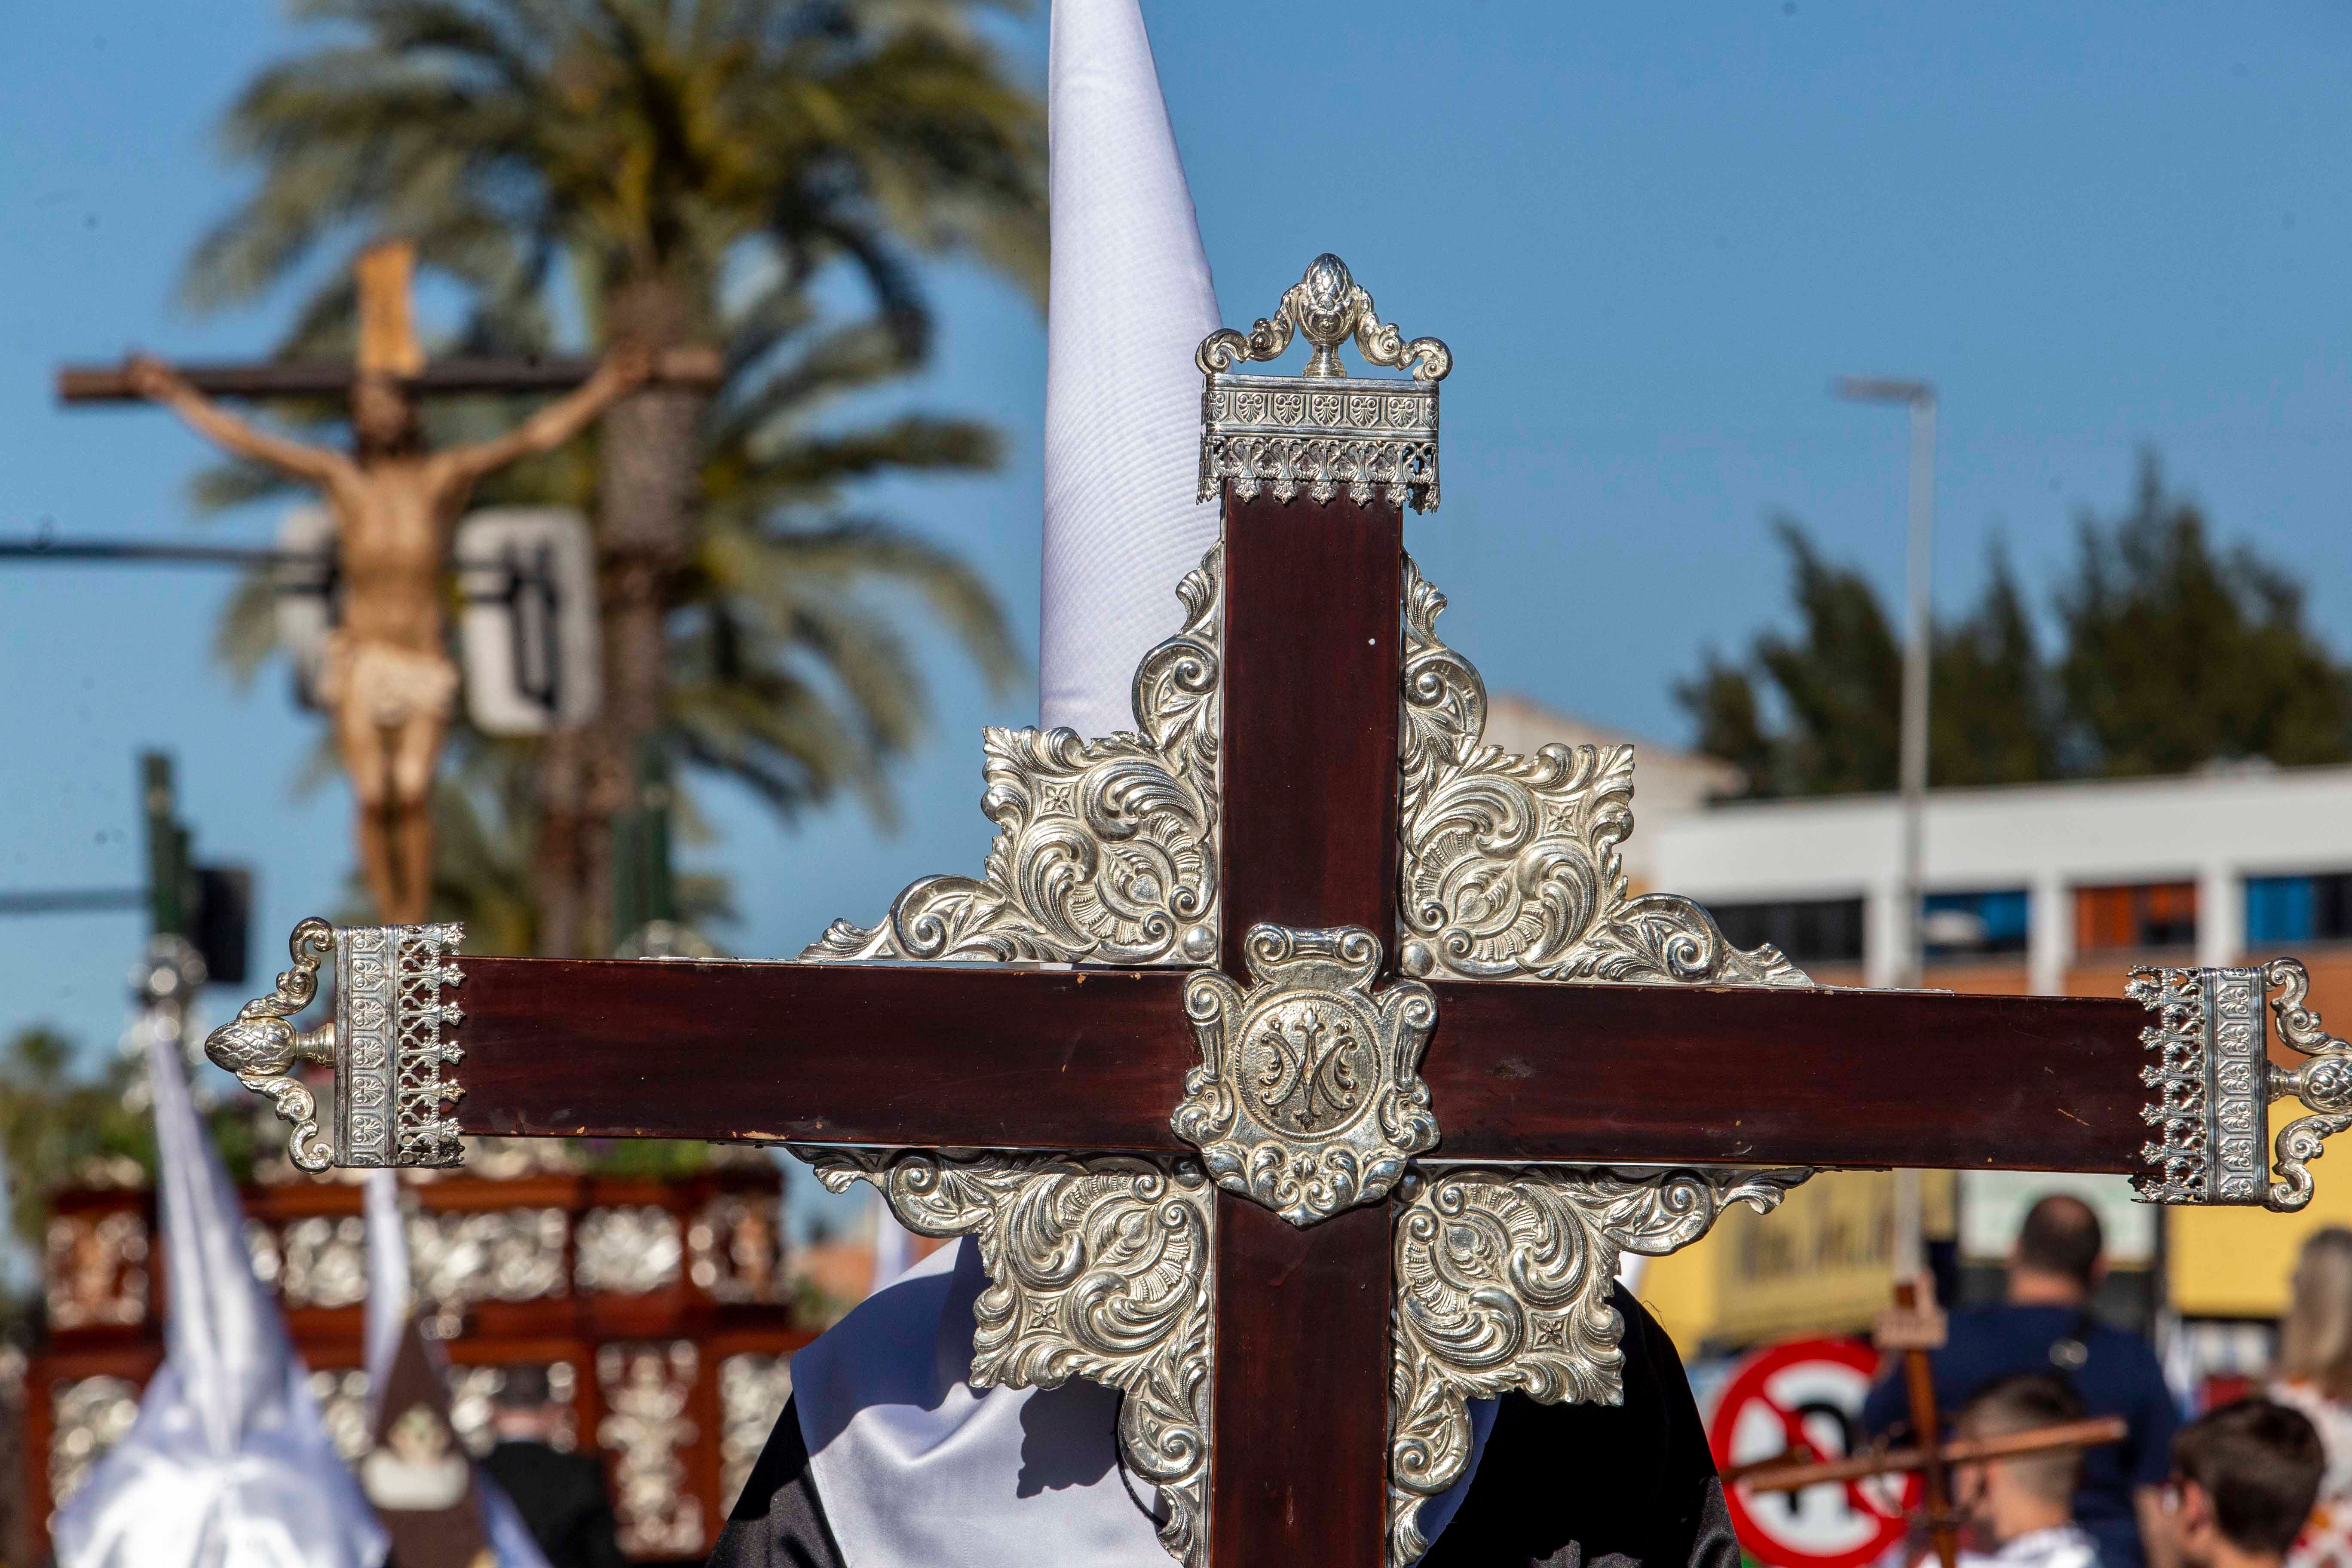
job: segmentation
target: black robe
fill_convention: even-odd
[[[1654,1319],[1621,1287],[1614,1300],[1625,1324],[1622,1405],[1539,1405],[1519,1394],[1506,1394],[1461,1509],[1421,1563],[1424,1568],[1738,1568],[1739,1552],[1698,1414],[1675,1349]],[[845,1568],[812,1478],[795,1407],[788,1403],[711,1556],[709,1568]]]
[[[538,1441],[500,1441],[481,1462],[483,1468],[504,1489],[551,1568],[628,1568],[617,1543],[617,1526],[602,1465],[595,1458],[562,1452]]]

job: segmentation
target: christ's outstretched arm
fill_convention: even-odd
[[[550,451],[572,438],[613,403],[641,386],[655,372],[653,353],[639,343],[623,343],[609,352],[594,374],[576,390],[541,410],[504,436],[471,446],[451,449],[436,457],[436,467],[451,481],[468,485],[524,457]]]
[[[331,485],[352,469],[351,459],[334,449],[299,442],[264,431],[232,414],[207,398],[161,361],[146,355],[133,355],[125,368],[131,387],[141,395],[171,407],[185,423],[226,450],[321,486]]]

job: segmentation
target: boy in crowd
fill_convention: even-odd
[[[2074,1500],[2081,1475],[2084,1456],[2079,1448],[2057,1448],[1955,1467],[1954,1502],[1992,1549],[1989,1554],[1963,1553],[1963,1568],[2100,1568],[2097,1542],[2074,1521]],[[1970,1440],[2006,1436],[2084,1419],[2084,1403],[2063,1379],[2048,1373],[2023,1373],[1996,1379],[1972,1399],[1957,1423],[1956,1436]]]
[[[2172,1446],[2174,1474],[2164,1489],[2162,1525],[2188,1568],[2278,1568],[2313,1508],[2326,1463],[2320,1437],[2303,1414],[2269,1399],[2251,1398],[2214,1410],[2181,1430]]]
[[[2011,1258],[2004,1302],[1975,1310],[1892,1313],[1881,1321],[1880,1348],[1929,1347],[1939,1405],[1956,1410],[2003,1373],[2061,1372],[2092,1416],[2121,1415],[2128,1426],[2124,1441],[2094,1448],[2081,1458],[2073,1519],[2096,1543],[2104,1568],[2176,1568],[2155,1522],[2179,1415],[2154,1353],[2140,1338],[2101,1323],[2090,1309],[2105,1270],[2103,1231],[2095,1212],[2076,1196],[2053,1193],[2030,1209]],[[1876,1436],[1906,1422],[1908,1403],[1898,1358],[1864,1406],[1863,1428]]]

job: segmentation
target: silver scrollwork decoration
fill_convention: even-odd
[[[1176,590],[1187,612],[1182,630],[1148,654],[1137,669],[1133,695],[1137,731],[1088,740],[1066,729],[987,730],[983,810],[1000,829],[980,879],[935,875],[907,887],[880,925],[868,929],[840,920],[801,955],[803,961],[1083,962],[1123,965],[1197,965],[1213,962],[1218,947],[1218,779],[1222,552],[1213,550]]]
[[[2271,1099],[2293,1095],[2310,1112],[2287,1123],[2276,1135],[2274,1176],[2268,1188],[2267,1206],[2279,1211],[2297,1211],[2310,1203],[2315,1184],[2306,1165],[2324,1152],[2324,1140],[2352,1126],[2352,1046],[2326,1032],[2317,1013],[2305,1005],[2309,982],[2304,964],[2289,957],[2266,963],[2263,973],[2282,1041],[2308,1058],[2292,1069],[2268,1068]]]
[[[971,1384],[1055,1388],[1076,1375],[1124,1392],[1118,1436],[1129,1467],[1158,1488],[1168,1514],[1158,1533],[1168,1552],[1192,1568],[1205,1565],[1212,1339],[1213,1192],[1197,1164],[1138,1157],[985,1154],[964,1156],[880,1150],[801,1149],[828,1189],[840,1193],[857,1178],[873,1182],[908,1228],[932,1237],[974,1236],[990,1284],[978,1297]]]
[[[213,1030],[205,1042],[205,1056],[215,1065],[236,1076],[247,1089],[269,1100],[279,1117],[293,1127],[289,1141],[289,1155],[297,1166],[313,1173],[329,1168],[333,1150],[320,1134],[317,1106],[312,1091],[292,1074],[297,1063],[333,1064],[334,1040],[331,1024],[311,1031],[297,1030],[290,1020],[310,1004],[316,994],[320,963],[332,948],[333,930],[325,921],[311,917],[298,923],[289,939],[290,968],[278,975],[272,994],[247,1002],[233,1020]]]
[[[1704,908],[1668,893],[1629,896],[1619,847],[1632,832],[1633,748],[1549,745],[1528,759],[1485,743],[1487,695],[1475,667],[1440,641],[1434,625],[1446,599],[1406,560],[1401,799],[1400,967],[1408,974],[1456,978],[1805,986],[1810,979],[1770,945],[1742,951],[1730,944]]]
[[[1543,1403],[1621,1403],[1623,1322],[1610,1300],[1622,1251],[1663,1256],[1699,1239],[1728,1205],[1741,1201],[1767,1213],[1811,1173],[1801,1171],[1626,1170],[1528,1167],[1417,1169],[1401,1189],[1392,1237],[1398,1302],[1393,1329],[1388,1539],[1390,1564],[1411,1564],[1428,1549],[1417,1522],[1422,1506],[1454,1483],[1471,1453],[1468,1400],[1517,1391]]]
[[[1244,949],[1253,983],[1245,990],[1218,972],[1202,972],[1188,981],[1184,998],[1203,1059],[1185,1078],[1186,1097],[1171,1119],[1176,1134],[1197,1147],[1217,1183],[1303,1227],[1385,1195],[1412,1157],[1436,1145],[1439,1131],[1418,1066],[1437,1016],[1434,994],[1419,982],[1403,981],[1375,994],[1370,985],[1383,955],[1379,939],[1359,927],[1304,931],[1262,923],[1250,930]]]

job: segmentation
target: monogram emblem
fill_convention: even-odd
[[[1362,1103],[1361,1088],[1370,1070],[1371,1043],[1354,1010],[1336,1010],[1310,1000],[1281,1002],[1266,1011],[1243,1048],[1244,1086],[1260,1120],[1267,1125],[1308,1133],[1328,1132],[1350,1121]]]
[[[1382,958],[1380,941],[1360,928],[1306,931],[1260,924],[1250,931],[1244,947],[1252,982],[1246,990],[1213,970],[1191,977],[1184,996],[1203,1059],[1186,1078],[1186,1098],[1171,1121],[1177,1133],[1201,1149],[1204,1166],[1219,1184],[1303,1226],[1386,1195],[1412,1157],[1435,1145],[1438,1129],[1417,1066],[1435,1022],[1434,994],[1415,981],[1401,982],[1375,994],[1370,984]]]

